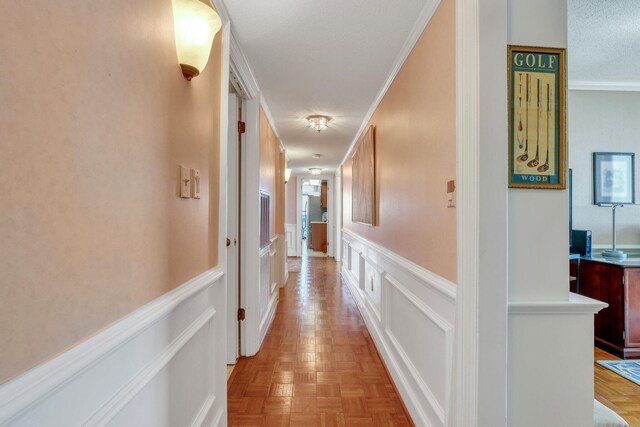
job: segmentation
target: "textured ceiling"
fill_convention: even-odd
[[[568,57],[569,81],[588,81],[635,82],[640,81],[640,0],[569,0],[568,19]]]
[[[247,56],[289,156],[289,163],[296,173],[311,167],[333,169],[340,163],[377,94],[391,71],[395,61],[427,0],[226,0],[225,4],[229,12],[236,35]],[[308,128],[304,118],[311,114],[325,114],[335,118],[330,128],[319,133]],[[320,159],[313,159],[313,153],[323,154]]]

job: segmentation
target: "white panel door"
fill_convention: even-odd
[[[228,241],[227,252],[227,266],[226,270],[227,280],[227,364],[235,364],[239,354],[239,327],[237,317],[239,298],[238,272],[239,254],[238,250],[239,232],[239,144],[238,124],[239,116],[239,99],[235,93],[229,93],[229,115],[227,161],[227,237]]]

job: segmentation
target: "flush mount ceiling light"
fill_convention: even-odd
[[[172,0],[173,7],[175,36],[178,58],[184,77],[189,81],[200,74],[207,64],[215,35],[220,29],[222,25],[220,18],[216,12],[209,4],[199,0]]]
[[[308,126],[313,129],[317,130],[318,133],[329,126],[333,119],[331,117],[324,115],[310,115],[305,118],[308,122]]]
[[[322,157],[324,155],[316,153],[315,155],[314,153],[312,157],[315,159],[318,159]]]
[[[310,171],[311,175],[320,175],[322,170],[321,168],[309,168],[309,173]]]

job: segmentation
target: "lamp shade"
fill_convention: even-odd
[[[172,0],[173,7],[175,36],[178,59],[185,77],[189,80],[200,74],[207,64],[215,35],[220,29],[222,24],[218,15],[210,5],[198,0]]]

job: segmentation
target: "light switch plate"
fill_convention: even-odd
[[[192,198],[196,199],[200,199],[200,171],[195,169],[191,169],[191,194]]]
[[[191,178],[190,169],[180,165],[179,171],[180,169],[180,198],[190,198],[191,195],[190,190],[190,184]]]

